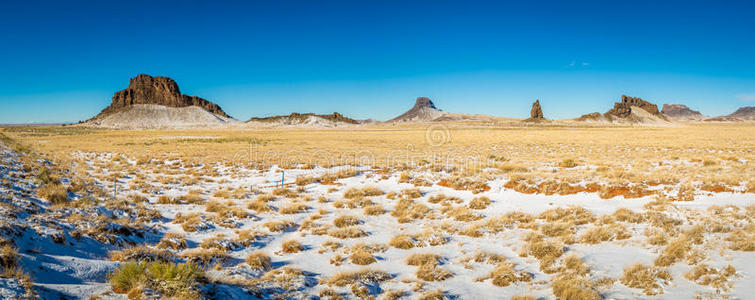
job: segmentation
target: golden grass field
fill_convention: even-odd
[[[55,243],[90,237],[106,245],[116,245],[106,259],[122,263],[105,278],[109,291],[140,299],[149,288],[165,296],[183,298],[222,297],[198,286],[245,287],[248,294],[270,298],[299,298],[313,294],[325,298],[431,299],[508,297],[519,299],[553,299],[646,298],[661,295],[707,299],[740,298],[747,292],[755,246],[755,124],[683,124],[672,127],[607,127],[464,123],[429,123],[397,126],[382,125],[335,129],[318,129],[106,130],[77,127],[19,127],[2,129],[3,143],[20,153],[24,165],[41,184],[35,193],[50,202],[47,214],[76,229],[55,239]],[[111,223],[145,235],[143,242],[136,243],[109,228]],[[128,213],[108,218],[88,215],[91,208],[100,207]],[[284,188],[275,185],[281,169],[270,169],[274,164],[293,174]],[[111,198],[113,177],[120,179],[118,197]],[[185,273],[179,280],[164,274]],[[90,195],[73,199],[67,193]],[[339,168],[346,165],[369,168]]]
[[[605,184],[651,184],[666,183],[690,185],[716,190],[742,185],[751,191],[755,189],[755,124],[687,124],[677,127],[582,127],[520,126],[494,127],[487,124],[441,123],[397,127],[379,126],[360,128],[330,129],[284,129],[262,130],[227,129],[169,131],[165,130],[125,131],[68,127],[46,128],[31,127],[6,129],[5,134],[59,161],[60,167],[70,163],[72,152],[117,153],[135,160],[155,158],[179,159],[188,164],[217,162],[221,164],[253,166],[264,168],[276,164],[284,168],[293,168],[301,164],[305,167],[316,165],[324,167],[361,164],[397,170],[412,169],[441,169],[465,175],[487,175],[506,174],[514,179],[529,179],[532,184],[552,181],[571,183],[583,181]]]

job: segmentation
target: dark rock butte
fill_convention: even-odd
[[[230,118],[218,105],[200,97],[181,94],[178,86],[176,82],[170,78],[166,77],[155,77],[145,74],[141,74],[131,79],[129,85],[126,89],[116,92],[112,99],[111,105],[104,109],[98,116],[106,115],[136,104],[153,104],[171,107],[181,107],[196,106],[204,109],[212,113],[223,117]]]

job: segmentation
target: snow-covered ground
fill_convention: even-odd
[[[22,178],[18,154],[1,145],[3,176],[10,183],[2,188],[3,202],[21,213],[1,217],[20,230],[17,234],[2,233],[18,247],[22,269],[31,276],[38,294],[44,298],[85,298],[95,295],[105,298],[126,297],[112,292],[106,276],[122,263],[109,260],[108,252],[140,245],[154,248],[167,233],[185,235],[187,249],[167,249],[178,255],[222,234],[222,245],[229,258],[206,267],[216,298],[305,298],[334,292],[345,298],[361,298],[355,290],[365,286],[369,294],[386,296],[391,292],[413,300],[438,290],[447,298],[476,299],[503,299],[515,296],[556,299],[553,281],[569,271],[563,266],[565,258],[574,255],[590,268],[580,278],[602,297],[610,299],[656,298],[661,299],[720,298],[747,299],[754,294],[755,251],[732,250],[730,238],[737,231],[752,239],[755,195],[748,193],[697,193],[693,202],[655,202],[655,197],[601,199],[595,192],[566,195],[524,194],[504,187],[504,177],[488,181],[489,190],[476,194],[437,185],[419,186],[400,181],[400,172],[388,173],[364,167],[352,168],[356,175],[343,177],[334,182],[295,184],[298,179],[336,173],[346,168],[285,170],[285,190],[280,189],[281,171],[275,167],[264,171],[222,165],[210,166],[213,175],[190,184],[162,183],[161,179],[183,177],[191,168],[199,176],[204,176],[208,166],[183,166],[173,175],[164,164],[147,164],[139,175],[119,178],[119,198],[130,199],[131,194],[146,197],[145,209],[158,211],[162,217],[145,220],[135,208],[108,207],[106,198],[100,206],[81,208],[54,208],[34,195],[36,187],[30,177]],[[669,272],[673,280],[650,279],[658,284],[659,294],[650,296],[641,289],[630,287],[622,281],[624,270],[637,262],[652,267],[670,243],[686,237],[698,224],[704,228],[702,241],[691,243],[679,260],[659,268]],[[684,275],[700,264],[720,270],[731,264],[737,271],[723,278],[730,287],[714,287],[687,279]],[[378,281],[359,280],[353,285],[327,284],[336,274],[366,269],[387,272],[391,279]],[[449,273],[440,281],[418,279],[420,267],[406,262],[412,254],[436,254],[439,259],[433,266],[435,274]],[[556,256],[552,271],[534,253],[531,234],[562,247],[564,254]],[[501,258],[525,279],[515,280],[504,287],[487,277],[500,263]],[[342,228],[359,228],[367,235],[341,239],[335,221],[342,216],[354,216],[358,221]],[[262,250],[272,259],[272,270],[253,269],[243,262],[249,255]],[[586,233],[597,227],[614,228],[622,233],[596,242],[587,242]],[[190,232],[175,219],[194,213],[202,214],[204,227]],[[219,215],[204,205],[218,200],[223,208],[238,208],[247,216]],[[195,192],[204,204],[182,203],[160,204],[161,198],[174,200]],[[355,263],[350,256],[363,248],[376,260],[366,265]],[[83,225],[106,229],[102,237],[89,231],[77,239],[71,234]],[[302,270],[284,281],[269,279],[286,267]],[[94,178],[112,178],[112,171],[91,166],[88,170]],[[282,251],[285,241],[296,240],[303,246],[296,253]],[[293,224],[282,231],[271,231],[264,225],[278,221]],[[405,234],[415,247],[397,247],[392,240]],[[91,162],[112,158],[109,154],[80,154]],[[0,296],[12,295],[13,285],[0,280]],[[253,233],[254,241],[245,246],[239,237],[244,229]],[[441,175],[418,170],[410,176],[434,179]],[[354,189],[368,188],[380,192],[354,197]],[[499,262],[475,259],[482,254],[498,254]],[[668,241],[653,245],[649,241],[655,231]],[[469,203],[484,196],[491,202],[483,208]],[[635,213],[641,220],[622,219],[624,208]],[[254,201],[263,201],[269,211],[248,208]],[[96,180],[97,185],[112,192],[112,181]],[[305,209],[283,214],[286,208],[301,204]],[[501,221],[514,214],[530,221]],[[133,221],[133,229],[120,230],[124,220]],[[107,233],[132,232],[115,240]],[[73,224],[70,215],[84,215],[85,219]],[[367,215],[365,207],[385,210]],[[99,224],[93,220],[98,216],[106,216]],[[557,234],[547,231],[562,225]]]

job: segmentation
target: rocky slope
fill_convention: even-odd
[[[446,113],[436,108],[434,104],[429,98],[425,97],[418,97],[416,100],[415,105],[409,110],[402,114],[397,117],[390,120],[387,122],[413,122],[432,121],[447,114]]]
[[[685,105],[681,104],[664,104],[661,111],[662,114],[673,119],[680,120],[701,120],[706,117],[699,112],[691,109]]]
[[[120,110],[116,112],[104,115],[89,121],[88,124],[96,127],[120,129],[164,129],[181,128],[204,127],[216,127],[236,123],[235,120],[210,113],[202,108],[194,106],[184,107],[170,107],[152,104],[135,104]]]

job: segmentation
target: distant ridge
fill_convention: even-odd
[[[388,121],[389,122],[414,122],[431,121],[443,116],[447,114],[436,107],[434,103],[427,97],[418,97],[414,105],[411,109],[400,115]]]
[[[322,127],[336,127],[340,125],[356,125],[362,123],[358,121],[344,116],[337,112],[325,115],[320,115],[312,113],[292,113],[289,115],[285,115],[266,117],[254,117],[246,122],[251,125],[258,124],[288,126],[295,126],[299,125],[303,126]]]

